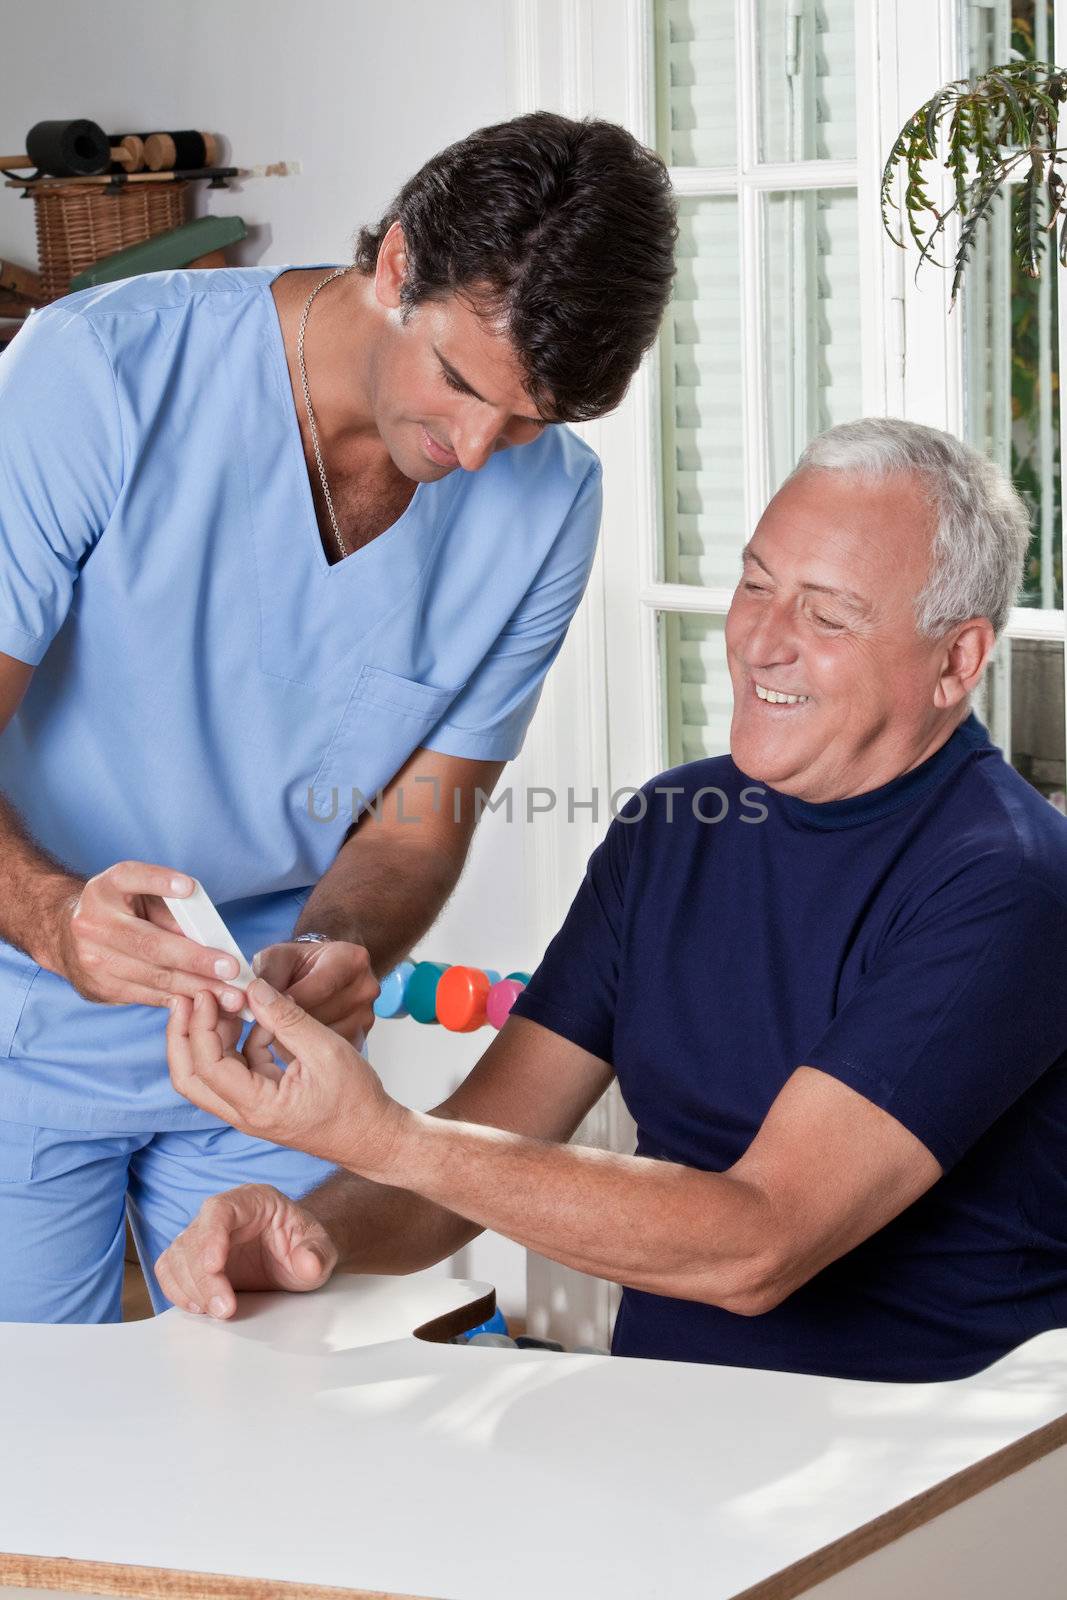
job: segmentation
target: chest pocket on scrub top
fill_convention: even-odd
[[[347,808],[354,788],[370,799],[392,779],[466,686],[440,689],[366,664],[361,671],[312,784],[315,809],[325,815],[336,801],[343,810]]]
[[[41,971],[40,966],[24,953],[5,943],[0,943],[0,1057],[7,1057],[11,1054],[24,1008],[31,989]]]

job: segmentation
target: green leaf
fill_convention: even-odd
[[[990,220],[994,202],[1000,193],[1005,178],[1013,167],[1019,164],[1021,157],[1019,153],[999,162],[997,168],[983,179],[978,179],[972,187],[967,216],[962,223],[956,257],[950,297],[953,306],[956,301],[962,284],[965,268],[972,255],[980,225]]]
[[[953,86],[949,85],[941,89],[928,101],[923,109],[923,118],[927,145],[932,156],[937,144],[938,124],[943,106],[953,92]]]
[[[1042,244],[1042,234],[1040,212],[1040,191],[1034,166],[1018,186],[1015,199],[1014,236],[1017,258],[1028,276],[1035,278],[1040,277],[1040,260]]]
[[[961,100],[956,103],[950,119],[948,131],[949,152],[946,164],[953,175],[956,203],[962,215],[966,211],[967,173],[969,148],[967,127],[969,106],[967,100]]]
[[[957,217],[961,228],[953,265],[952,298],[957,298],[982,225],[990,220],[994,202],[1020,166],[1027,164],[1012,198],[1012,249],[1024,274],[1039,275],[1045,232],[1058,233],[1057,256],[1067,266],[1067,183],[1057,142],[1059,110],[1067,98],[1067,70],[1048,63],[1017,59],[994,67],[977,78],[946,83],[910,116],[893,143],[883,169],[880,196],[881,219],[889,237],[902,249],[909,238],[918,250],[918,268],[929,261],[942,266],[935,252],[950,220]],[[941,204],[944,170],[952,177],[952,204]],[[1018,18],[1014,40],[1019,48],[1031,48],[1018,32]],[[930,176],[938,177],[938,188],[931,187]]]

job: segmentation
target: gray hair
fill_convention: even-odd
[[[914,604],[919,634],[939,638],[953,625],[973,617],[986,617],[999,636],[1018,592],[1031,535],[1030,516],[1026,505],[1001,467],[946,432],[898,418],[871,417],[836,425],[814,439],[800,456],[795,473],[807,469],[845,472],[880,480],[897,473],[915,473],[923,479],[936,509],[937,523],[932,543],[930,573]]]

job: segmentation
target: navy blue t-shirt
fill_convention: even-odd
[[[752,782],[724,755],[661,774],[633,798],[595,853],[567,919],[514,1009],[612,1064],[638,1132],[637,1153],[713,1172],[727,1169],[743,1155],[789,1076],[801,1065],[819,1068],[883,1108],[920,1139],[946,1170],[940,1181],[893,1222],[829,1266],[768,1313],[748,1318],[705,1304],[625,1289],[614,1337],[615,1353],[885,1380],[918,1381],[968,1376],[1044,1329],[1067,1325],[1067,821],[1009,766],[973,714],[929,760],[878,789],[840,801],[813,805]]]

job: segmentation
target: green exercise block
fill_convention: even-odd
[[[224,248],[247,237],[247,229],[243,219],[235,216],[206,216],[160,234],[101,259],[71,279],[70,292],[154,271],[177,270],[213,251]]]

